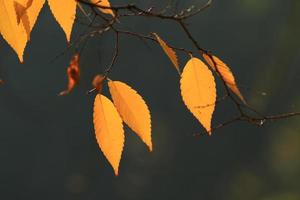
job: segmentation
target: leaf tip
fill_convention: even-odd
[[[21,64],[24,64],[24,60],[23,51],[19,53],[17,53],[17,55],[19,60]]]
[[[208,135],[208,136],[212,136],[212,130],[211,129],[207,131]]]
[[[119,175],[118,169],[114,169],[115,178],[116,177],[120,176]]]
[[[151,143],[149,146],[148,144],[149,152],[153,152],[153,147]]]

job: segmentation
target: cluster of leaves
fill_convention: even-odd
[[[114,169],[116,175],[118,175],[118,169],[124,144],[124,137],[123,122],[127,124],[141,139],[148,147],[151,152],[152,150],[151,127],[151,118],[149,109],[142,97],[133,89],[125,83],[118,81],[112,81],[103,75],[96,75],[93,81],[94,90],[98,92],[95,98],[94,105],[94,124],[97,141],[102,151]],[[199,59],[192,56],[185,66],[181,74],[177,58],[175,51],[171,48],[156,34],[154,34],[162,48],[170,59],[181,76],[181,94],[184,102],[193,115],[197,118],[210,135],[211,133],[211,121],[215,106],[217,96],[216,93],[216,86],[214,76],[207,66]],[[211,64],[214,70],[218,70],[230,86],[235,93],[244,101],[235,83],[234,78],[228,67],[222,61],[215,57],[209,55],[205,55],[205,59]],[[60,95],[65,95],[69,93],[79,81],[80,68],[79,67],[79,55],[75,54],[71,61],[67,71],[69,82],[66,90],[60,93]],[[103,84],[107,78],[108,80],[108,86],[113,102],[101,93]]]
[[[0,17],[1,21],[0,26],[0,32],[3,37],[14,50],[17,54],[20,61],[23,62],[23,54],[27,43],[30,39],[30,35],[33,28],[36,22],[40,12],[46,1],[46,0],[0,0]],[[75,18],[77,5],[80,6],[76,0],[64,0],[62,5],[62,1],[56,0],[47,0],[50,9],[53,15],[65,33],[68,42],[70,42],[71,33]],[[102,0],[98,2],[97,0],[90,0],[97,5],[106,6],[111,6],[107,0]],[[114,16],[112,10],[98,8],[103,12]]]
[[[152,152],[151,129],[151,121],[149,109],[142,98],[138,93],[129,86],[122,82],[109,80],[108,85],[114,104],[106,97],[101,95],[102,85],[106,77],[99,75],[94,78],[93,85],[99,94],[95,96],[94,111],[94,123],[97,141],[103,153],[111,164],[117,176],[118,172],[118,168],[124,144],[124,138],[123,121],[136,133],[149,148]],[[0,31],[2,36],[15,51],[20,61],[23,62],[23,54],[26,44],[30,39],[30,35],[45,0],[4,0],[0,2],[0,18],[8,20],[1,20],[0,25]],[[76,6],[79,5],[75,0],[66,0],[63,7],[60,0],[47,0],[49,6],[55,18],[65,33],[68,42],[69,42],[76,13]],[[78,84],[80,77],[79,54],[75,54],[71,60],[68,69],[67,67],[68,83],[67,88],[59,94],[60,96],[67,95]],[[91,0],[95,5],[110,6],[108,1],[97,2],[96,0]],[[105,14],[109,14],[114,17],[113,11],[109,9],[98,9]]]
[[[184,11],[177,15],[172,16],[159,13],[152,13],[151,9],[143,10],[133,5],[129,5],[116,7],[110,7],[109,0],[95,0],[85,1],[65,0],[62,7],[62,2],[58,0],[47,0],[50,9],[54,17],[65,33],[67,41],[70,42],[71,34],[76,14],[77,6],[88,18],[88,15],[82,6],[82,3],[95,8],[103,14],[110,16],[112,20],[102,17],[107,24],[97,31],[98,34],[111,28],[116,34],[117,38],[114,57],[111,64],[103,74],[95,76],[93,83],[94,89],[88,92],[97,91],[94,103],[94,109],[93,118],[96,137],[98,143],[101,150],[113,168],[116,175],[118,175],[118,170],[124,144],[124,135],[123,122],[129,126],[148,147],[152,152],[151,125],[151,116],[147,105],[143,99],[135,90],[125,83],[118,81],[114,81],[108,78],[109,73],[115,62],[118,52],[118,40],[119,34],[126,34],[144,39],[152,40],[158,43],[173,64],[180,77],[180,89],[182,98],[186,106],[205,129],[210,136],[212,132],[211,122],[217,100],[217,95],[215,79],[213,73],[220,77],[225,87],[227,96],[229,96],[238,108],[241,115],[226,124],[239,120],[243,120],[253,123],[261,123],[261,120],[275,119],[296,115],[292,114],[281,116],[262,117],[256,118],[247,115],[241,108],[242,105],[249,108],[237,85],[233,74],[228,66],[220,59],[214,55],[200,47],[184,24],[183,20],[196,14],[209,5],[210,1],[203,7],[190,14],[189,11]],[[30,35],[39,14],[46,0],[4,0],[0,0],[0,19],[6,19],[0,21],[0,33],[7,42],[16,52],[20,61],[23,62],[23,54],[26,44],[30,39]],[[121,9],[127,9],[132,13],[123,16],[137,15],[135,16],[149,16],[173,20],[179,23],[185,32],[187,36],[194,44],[198,51],[196,57],[193,52],[180,48],[172,47],[165,42],[157,33],[151,33],[150,37],[137,33],[119,30],[115,29],[113,26],[120,16],[117,12]],[[67,69],[68,83],[67,88],[59,94],[61,96],[69,94],[79,82],[80,76],[80,54],[76,53],[71,60]],[[176,50],[182,51],[189,55],[189,59],[181,72]],[[102,94],[103,83],[107,83],[112,99],[112,101]],[[240,100],[236,100],[231,94],[231,92],[237,96]],[[197,56],[202,58],[207,64],[200,60]]]

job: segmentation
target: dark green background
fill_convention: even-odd
[[[91,88],[91,80],[96,73],[101,73],[112,57],[113,37],[108,33],[99,38],[93,38],[89,43],[81,58],[81,85],[65,98],[56,95],[64,89],[67,83],[65,72],[74,50],[67,51],[62,57],[54,58],[66,49],[66,41],[63,33],[45,5],[32,34],[32,39],[25,50],[25,64],[19,63],[15,54],[3,39],[0,40],[0,77],[6,81],[0,88],[0,198],[5,200],[24,199],[50,199],[193,199],[218,200],[222,199],[235,200],[259,199],[266,200],[293,200],[300,199],[300,118],[293,118],[272,123],[260,128],[244,123],[237,123],[214,132],[212,137],[204,136],[197,139],[191,135],[205,131],[184,106],[179,93],[178,76],[172,65],[157,44],[149,42],[147,46],[137,39],[123,36],[121,40],[120,57],[109,78],[124,81],[139,91],[147,102],[152,113],[152,119],[154,152],[150,154],[135,134],[126,128],[126,142],[120,167],[120,175],[116,179],[111,168],[99,149],[95,139],[92,121],[93,95],[86,96],[85,92]],[[221,1],[215,0],[210,8],[189,21],[189,28],[203,48],[210,49],[230,65],[241,87],[242,92],[250,104],[265,114],[274,114],[284,112],[299,111],[300,55],[300,0],[239,0]],[[168,42],[176,46],[192,48],[180,27],[170,22],[147,18],[131,18],[121,22],[122,26],[145,33],[156,32]],[[234,115],[228,101],[217,105],[213,121],[214,126]],[[134,2],[143,7],[154,5],[159,8],[167,4],[167,1],[140,1]],[[201,5],[204,1],[183,1],[178,1],[178,9],[193,5]],[[76,23],[73,38],[77,36],[85,27]],[[180,54],[181,66],[187,61],[187,56]],[[123,2],[111,0],[113,4]]]

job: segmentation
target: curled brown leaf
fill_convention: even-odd
[[[79,82],[80,76],[79,59],[79,54],[75,54],[71,60],[70,63],[69,67],[67,68],[68,84],[67,89],[59,93],[59,96],[63,96],[69,94],[73,89]]]
[[[92,84],[95,90],[99,93],[101,93],[103,87],[103,83],[106,77],[104,75],[100,74],[99,74],[95,76],[93,80]]]

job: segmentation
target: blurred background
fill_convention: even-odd
[[[120,167],[120,177],[114,177],[112,169],[99,149],[95,139],[92,121],[92,114],[94,94],[88,96],[84,93],[91,88],[91,82],[94,75],[103,71],[110,61],[113,51],[113,33],[107,33],[98,38],[91,39],[81,57],[81,84],[69,95],[61,98],[56,95],[67,86],[66,69],[75,50],[65,52],[67,45],[64,35],[45,4],[30,38],[32,38],[25,51],[25,64],[20,64],[14,52],[1,37],[0,42],[0,76],[6,83],[0,87],[0,199],[10,200],[19,199],[58,199],[198,199],[213,200],[217,199],[240,200],[296,200],[300,198],[300,118],[296,117],[267,124],[260,128],[244,123],[236,123],[214,132],[212,136],[192,137],[196,133],[203,133],[204,129],[185,107],[181,99],[179,89],[179,78],[171,63],[158,45],[150,42],[146,45],[135,38],[125,36],[121,38],[120,56],[109,78],[126,82],[138,91],[145,99],[152,113],[152,128],[154,151],[150,154],[146,147],[130,129],[126,127],[126,142]],[[275,114],[300,110],[299,84],[300,80],[300,24],[300,0],[277,1],[271,0],[241,0],[221,1],[215,0],[210,8],[188,21],[190,30],[203,48],[211,50],[228,64],[234,73],[241,90],[250,105],[265,114]],[[181,29],[176,24],[156,19],[133,17],[121,22],[122,27],[143,33],[156,32],[167,42],[178,47],[193,48]],[[217,125],[235,114],[230,102],[226,101],[217,105],[217,110],[213,118],[213,125]],[[206,1],[194,0],[171,2],[178,11],[193,5],[202,5]],[[131,2],[145,8],[151,6],[162,8],[170,1],[148,1],[136,0]],[[86,27],[76,22],[73,32],[73,40]],[[180,63],[183,67],[188,57],[180,53]],[[124,1],[111,0],[111,4],[123,4]],[[105,88],[104,94],[110,96]],[[218,95],[222,93],[219,86]]]

